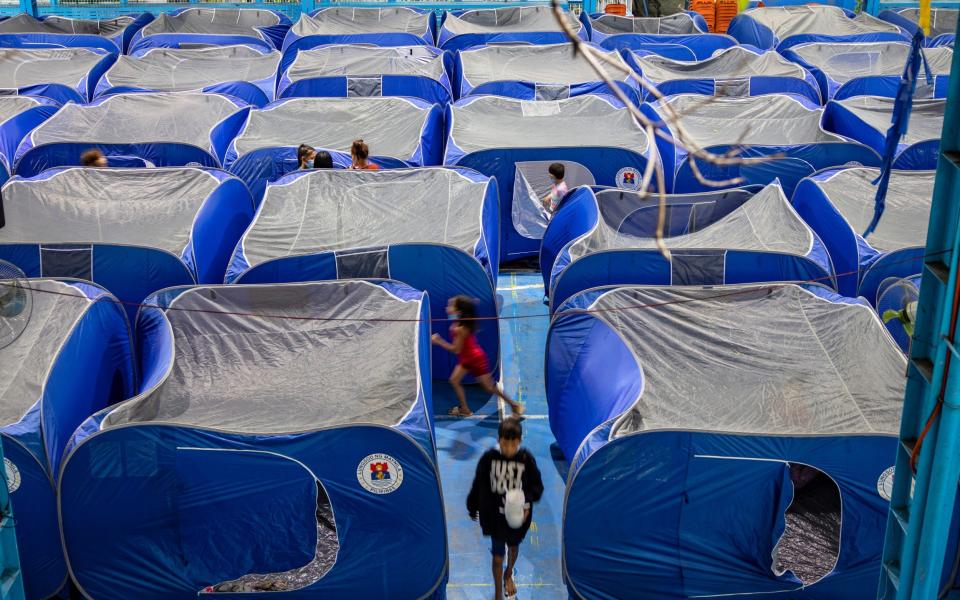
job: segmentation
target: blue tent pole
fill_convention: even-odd
[[[15,529],[15,522],[10,505],[8,489],[6,462],[3,458],[2,444],[0,444],[0,495],[0,600],[24,600],[25,595],[20,566]]]

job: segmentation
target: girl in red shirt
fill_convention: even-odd
[[[361,139],[353,141],[351,148],[352,164],[350,169],[355,170],[379,170],[379,166],[368,161],[369,153],[369,146]]]
[[[464,417],[473,415],[466,401],[465,393],[460,381],[468,374],[472,375],[487,393],[497,395],[510,405],[513,414],[519,416],[523,414],[522,406],[502,392],[493,382],[486,354],[476,340],[477,319],[476,303],[471,299],[464,296],[455,296],[449,300],[446,309],[448,316],[455,321],[450,328],[452,343],[448,342],[439,334],[433,334],[431,342],[458,356],[458,363],[449,380],[457,396],[459,406],[451,408],[448,415]]]

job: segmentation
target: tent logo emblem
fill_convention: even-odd
[[[880,496],[889,502],[892,496],[894,481],[894,472],[895,468],[891,466],[884,471],[880,476],[877,483],[877,490]]]
[[[619,170],[616,175],[615,181],[618,188],[630,190],[638,190],[641,180],[639,171],[632,167],[626,167]]]
[[[403,480],[403,470],[398,461],[386,454],[377,453],[366,456],[359,464],[357,470],[357,477],[360,484],[365,490],[374,494],[387,494],[399,488]]]
[[[18,490],[21,484],[21,476],[18,468],[9,458],[4,458],[4,464],[6,484],[8,493],[12,494]]]

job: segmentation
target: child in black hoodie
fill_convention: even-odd
[[[539,501],[543,491],[541,476],[532,453],[520,447],[522,436],[522,428],[519,420],[510,416],[500,423],[498,434],[500,449],[490,449],[479,459],[474,480],[467,499],[467,510],[472,520],[479,520],[484,536],[491,536],[492,569],[495,586],[495,600],[502,600],[504,591],[508,597],[516,595],[516,587],[513,577],[513,571],[518,557],[519,547],[529,529],[532,518],[532,503]],[[516,529],[510,527],[505,516],[505,498],[508,490],[521,490],[524,496],[523,519],[522,525]],[[504,563],[504,554],[508,554],[506,569]]]

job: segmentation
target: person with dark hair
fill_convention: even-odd
[[[551,215],[555,213],[561,200],[565,197],[568,192],[568,187],[564,180],[565,174],[565,166],[561,163],[553,163],[548,167],[548,171],[551,181],[551,190],[549,194],[542,199],[545,210]]]
[[[522,425],[516,417],[508,417],[500,423],[498,433],[498,447],[486,451],[478,462],[472,486],[467,498],[467,509],[471,519],[479,520],[484,536],[491,537],[492,570],[495,586],[495,600],[502,600],[505,592],[507,597],[515,596],[517,591],[513,576],[519,553],[519,547],[532,523],[532,504],[540,500],[544,489],[541,476],[534,457],[529,451],[521,447],[522,437]]]
[[[332,156],[329,152],[322,150],[316,151],[316,153],[313,162],[313,169],[330,169],[334,168]]]
[[[298,169],[308,169],[313,164],[316,153],[316,151],[313,147],[306,144],[302,144],[297,148]]]
[[[350,169],[357,170],[378,170],[379,166],[375,163],[369,162],[369,146],[361,139],[357,139],[352,143],[351,150],[352,164]]]
[[[108,161],[101,151],[96,149],[91,149],[82,153],[80,159],[81,165],[85,167],[97,167],[102,168],[108,166]]]
[[[476,380],[487,393],[496,395],[509,404],[514,415],[523,415],[523,409],[521,405],[507,396],[493,381],[487,356],[477,342],[476,331],[478,325],[476,302],[466,296],[458,295],[448,301],[446,311],[450,319],[454,321],[450,328],[451,342],[447,342],[440,334],[433,334],[431,342],[458,356],[458,363],[450,377],[449,381],[455,392],[459,405],[451,409],[448,415],[464,417],[473,415],[468,405],[461,381],[468,374],[473,375]]]

